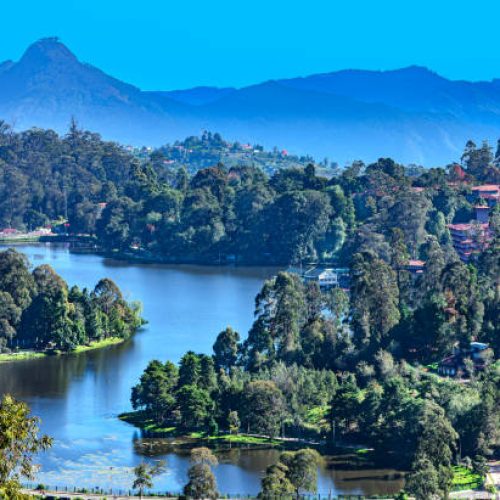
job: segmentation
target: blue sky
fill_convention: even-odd
[[[1,3],[0,61],[19,58],[28,44],[41,37],[58,36],[82,60],[95,65],[114,76],[147,90],[184,88],[200,85],[241,86],[269,79],[296,76],[348,68],[375,69],[392,69],[413,64],[424,65],[451,79],[483,80],[500,76],[500,59],[498,25],[500,6],[499,0],[478,0],[474,2],[441,0],[251,0],[98,0],[21,0]]]

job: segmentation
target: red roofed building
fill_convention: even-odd
[[[472,191],[477,193],[484,194],[495,194],[499,192],[500,190],[500,185],[494,184],[487,184],[489,185],[485,185],[475,186],[471,188]]]
[[[453,241],[453,245],[459,256],[463,262],[467,262],[486,248],[491,240],[492,235],[488,223],[481,223],[471,222],[473,223],[449,224],[448,227]]]
[[[469,201],[481,201],[488,205],[490,208],[496,206],[500,201],[500,185],[496,184],[488,184],[484,185],[476,186],[471,189],[472,193],[471,200]]]
[[[410,259],[405,269],[410,272],[410,273],[415,275],[419,275],[423,273],[425,269],[425,261],[420,260]]]

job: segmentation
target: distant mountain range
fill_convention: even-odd
[[[229,139],[261,144],[267,147],[278,146],[298,154],[310,153],[321,159],[325,156],[340,163],[358,159],[372,161],[382,156],[390,156],[403,163],[418,163],[428,166],[448,163],[459,158],[467,139],[496,141],[500,134],[500,80],[485,82],[450,81],[425,68],[415,66],[392,71],[349,70],[298,78],[269,81],[239,89],[204,87],[173,91],[143,91],[108,75],[91,65],[80,62],[70,50],[55,38],[41,39],[30,46],[18,62],[7,61],[0,64],[0,117],[20,129],[33,126],[48,127],[64,132],[72,116],[84,127],[101,133],[104,137],[136,145],[159,145],[199,133],[204,129],[220,132]]]

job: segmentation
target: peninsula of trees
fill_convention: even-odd
[[[142,324],[139,303],[126,303],[116,283],[108,279],[101,279],[93,290],[80,289],[76,286],[69,288],[65,281],[48,265],[41,265],[31,271],[26,257],[15,250],[10,249],[0,252],[0,350],[5,353],[25,349],[48,352],[59,351],[67,352],[75,349],[79,346],[88,346],[93,343],[112,338],[128,339]]]

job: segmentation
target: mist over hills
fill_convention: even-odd
[[[61,132],[66,130],[71,117],[76,118],[80,125],[99,132],[106,138],[137,145],[161,145],[207,129],[220,132],[229,139],[261,144],[267,147],[277,145],[298,154],[309,153],[320,159],[325,156],[340,163],[357,159],[371,161],[381,156],[390,156],[404,163],[419,163],[429,166],[448,163],[458,158],[467,139],[495,141],[500,135],[500,79],[489,82],[450,81],[425,68],[415,66],[392,71],[349,70],[266,82],[238,89],[205,87],[173,91],[145,91],[112,77],[95,67],[82,62],[56,38],[41,39],[31,45],[18,62],[7,61],[0,64],[0,117],[20,129],[34,126],[49,127]]]

